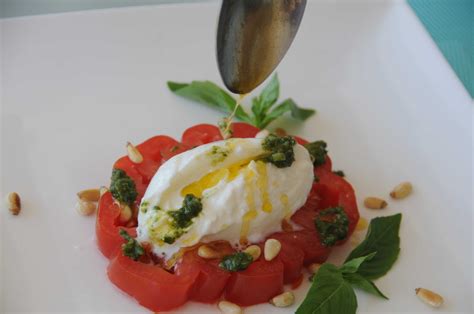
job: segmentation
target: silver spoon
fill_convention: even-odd
[[[249,93],[266,79],[276,67],[284,56],[291,44],[296,34],[305,10],[306,0],[223,0],[219,18],[217,36],[217,60],[220,73],[226,87],[234,93],[243,94]]]

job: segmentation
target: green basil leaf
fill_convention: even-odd
[[[185,98],[196,101],[227,113],[232,113],[236,105],[236,100],[225,91],[210,81],[194,81],[188,84],[186,83],[169,82],[167,83],[170,90],[176,94]],[[251,123],[252,121],[246,112],[240,106],[236,112],[235,116],[240,120]]]
[[[296,314],[352,314],[356,313],[357,305],[357,300],[353,289],[349,283],[344,280],[342,273],[337,267],[331,264],[323,264],[315,276],[312,285],[303,302],[297,309]]]
[[[376,255],[376,251],[366,256],[355,258],[345,263],[340,267],[340,271],[345,274],[348,273],[356,273],[362,263],[371,259]]]
[[[298,107],[295,102],[291,99],[287,99],[275,107],[268,113],[266,115],[261,124],[260,129],[265,127],[274,120],[282,115],[287,112],[291,112],[291,116],[296,119],[302,121],[306,120],[308,118],[313,115],[316,111],[312,109],[307,109]]]
[[[266,113],[276,102],[279,96],[280,85],[277,74],[275,74],[270,81],[264,88],[261,93],[258,97],[253,98],[252,103],[252,110],[256,117],[260,118],[261,120]]]
[[[363,257],[369,254],[376,252],[376,254],[369,260],[364,261],[360,266],[357,273],[368,279],[376,279],[386,274],[394,264],[398,257],[400,249],[400,242],[399,231],[402,215],[397,213],[396,215],[384,217],[378,217],[371,220],[366,237],[363,242],[358,245],[349,255],[346,260],[346,262],[359,257]]]
[[[381,297],[388,300],[389,298],[382,293],[373,282],[365,278],[359,274],[357,273],[344,273],[343,276],[345,280],[355,287],[377,296]]]

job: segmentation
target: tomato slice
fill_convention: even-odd
[[[167,311],[177,307],[183,304],[187,301],[193,285],[198,273],[182,275],[182,276],[171,274],[159,266],[137,262],[121,254],[117,254],[110,262],[107,273],[110,280],[119,288],[136,299],[141,305],[153,311]]]
[[[343,178],[331,172],[329,172],[324,169],[315,169],[316,174],[319,178],[319,184],[321,191],[319,192],[322,200],[320,205],[321,209],[336,206],[342,206],[349,219],[349,233],[347,238],[352,234],[359,219],[359,215],[355,193],[352,186]]]
[[[300,248],[292,246],[288,243],[283,243],[278,257],[283,264],[284,268],[284,284],[290,284],[296,281],[301,277],[301,273],[303,268],[304,256],[304,252]]]
[[[136,228],[127,228],[120,226],[116,223],[117,219],[120,214],[120,208],[114,201],[110,192],[106,192],[99,200],[96,224],[96,235],[98,247],[102,254],[108,258],[113,257],[123,242],[123,240],[119,234],[119,229],[125,229],[131,237],[136,237]]]
[[[279,240],[282,244],[282,246],[288,246],[298,248],[303,251],[304,255],[304,259],[303,261],[305,265],[316,262],[321,263],[325,261],[328,257],[331,251],[331,248],[323,246],[320,240],[319,236],[314,227],[314,230],[303,230],[275,233],[268,238],[273,238]]]
[[[219,128],[216,126],[208,124],[199,124],[185,130],[182,136],[182,143],[192,148],[200,145],[205,144],[212,142],[221,140],[223,139],[220,132]]]
[[[248,306],[260,303],[268,302],[271,298],[280,293],[283,289],[283,282],[284,278],[283,273],[284,268],[282,262],[276,258],[269,262],[261,258],[254,262],[245,270],[232,273],[231,277],[226,287],[225,295],[225,299],[242,306]]]
[[[256,127],[247,123],[239,122],[233,122],[232,125],[233,137],[236,138],[253,138],[257,135],[256,134],[261,130]]]
[[[196,249],[186,252],[176,267],[176,274],[183,274],[197,272],[199,273],[198,277],[193,286],[193,290],[190,295],[191,300],[206,303],[213,303],[220,297],[227,283],[232,274],[218,267],[220,259],[215,259],[205,260],[197,254],[197,247]],[[228,243],[216,248],[221,252],[225,252],[225,254],[232,254],[234,251],[232,247]]]

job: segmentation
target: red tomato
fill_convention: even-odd
[[[185,130],[182,136],[182,143],[192,148],[193,147],[212,142],[221,140],[223,139],[220,132],[219,128],[216,126],[208,124],[199,124]]]
[[[319,178],[319,184],[322,189],[320,193],[322,200],[321,209],[334,206],[342,206],[349,219],[349,235],[352,234],[359,219],[359,214],[356,200],[355,193],[350,183],[349,183],[343,178],[331,172],[326,171],[323,169],[316,169],[316,174]]]
[[[171,274],[159,266],[151,264],[146,264],[134,261],[128,257],[118,254],[111,261],[108,268],[108,278],[119,288],[136,299],[141,305],[153,311],[167,311],[177,307],[183,304],[187,301],[193,285],[196,279],[197,273],[184,275],[180,276]]]
[[[256,134],[261,130],[256,127],[252,125],[246,123],[240,122],[234,122],[236,123],[232,123],[232,127],[233,135],[234,138],[253,138],[257,135]]]
[[[215,302],[221,295],[227,283],[231,276],[231,273],[224,270],[218,266],[220,259],[216,259],[206,260],[198,256],[196,247],[194,250],[186,252],[181,260],[176,267],[176,273],[179,274],[198,272],[199,276],[194,284],[193,289],[190,295],[191,300],[207,303]],[[234,251],[228,242],[227,245],[222,245],[216,249],[220,249],[227,254],[232,254]]]
[[[319,235],[313,227],[314,230],[304,230],[285,232],[281,232],[273,234],[268,238],[273,238],[279,240],[282,244],[282,246],[287,246],[294,247],[298,248],[304,252],[304,265],[316,262],[321,263],[325,261],[329,255],[331,248],[326,247],[322,245],[320,240]]]
[[[284,283],[287,284],[294,282],[300,278],[303,266],[304,258],[304,252],[300,248],[292,246],[288,243],[283,243],[278,257],[283,264],[284,268]]]
[[[121,246],[123,240],[119,234],[119,229],[125,229],[131,237],[136,237],[136,228],[127,228],[118,225],[116,221],[120,213],[120,209],[118,205],[114,203],[113,197],[110,192],[106,192],[99,200],[96,224],[96,236],[99,249],[106,258],[111,258]]]
[[[301,145],[306,145],[304,144],[310,143],[308,141],[298,136],[292,135],[292,136],[296,141],[297,143]]]
[[[248,306],[260,303],[268,302],[271,298],[280,293],[283,289],[283,282],[284,278],[283,273],[283,264],[279,259],[275,259],[269,262],[261,258],[254,262],[244,271],[233,272],[231,277],[226,287],[225,295],[225,299],[242,306]]]

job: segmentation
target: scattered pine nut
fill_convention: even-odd
[[[311,274],[316,274],[321,266],[321,264],[317,263],[313,263],[308,266],[308,270],[309,270]]]
[[[258,260],[261,254],[261,248],[257,245],[252,245],[248,247],[243,251],[246,253],[250,254],[252,257],[254,261]]]
[[[120,208],[121,210],[119,218],[119,220],[121,223],[125,223],[129,221],[132,217],[133,213],[131,207],[125,204],[120,204]]]
[[[99,196],[102,197],[107,191],[108,193],[108,188],[104,186],[101,186],[99,190]]]
[[[295,299],[295,297],[293,293],[291,292],[285,292],[281,294],[277,296],[276,296],[270,300],[270,303],[275,306],[278,307],[286,307],[290,306],[294,303]]]
[[[282,137],[286,136],[287,134],[286,130],[282,128],[276,128],[274,132],[277,136]]]
[[[207,245],[201,245],[198,249],[198,255],[203,258],[206,259],[211,259],[220,258],[224,257],[225,254],[222,252],[217,251],[209,246]]]
[[[243,312],[240,306],[237,305],[233,303],[226,301],[220,301],[218,304],[218,308],[219,308],[222,314],[242,314]]]
[[[263,139],[267,137],[270,133],[268,130],[264,129],[260,131],[256,134],[255,138]]]
[[[127,151],[129,159],[134,163],[137,164],[141,163],[143,160],[143,156],[135,146],[129,142],[127,142]]]
[[[360,217],[355,229],[357,231],[361,231],[367,229],[368,225],[368,224],[367,220],[363,217]]]
[[[281,244],[278,240],[274,239],[270,239],[266,240],[264,248],[264,257],[266,261],[270,261],[274,259],[279,253],[281,249]]]
[[[81,200],[94,202],[98,201],[100,197],[100,193],[99,189],[85,189],[87,190],[83,190],[77,193],[77,195]]]
[[[8,194],[8,206],[10,213],[14,215],[18,215],[20,213],[21,209],[21,200],[19,196],[16,192],[12,192]]]
[[[412,193],[413,188],[411,183],[409,182],[403,182],[398,185],[390,192],[390,196],[395,199],[402,199],[408,196]]]
[[[76,209],[78,213],[84,216],[86,216],[90,215],[94,213],[96,209],[96,204],[93,202],[80,199],[79,199],[77,203],[76,204]]]
[[[437,308],[441,306],[444,302],[444,300],[442,296],[434,292],[427,289],[421,288],[416,288],[415,290],[417,297],[427,304],[433,307]]]
[[[373,209],[382,209],[386,207],[388,205],[386,201],[382,199],[375,197],[366,197],[364,201],[364,205],[366,208]]]

